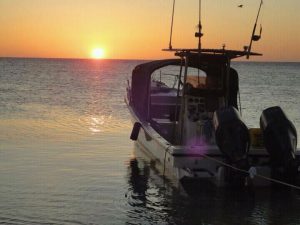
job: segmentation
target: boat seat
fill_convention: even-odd
[[[158,94],[156,93],[151,95],[151,106],[150,110],[151,114],[151,118],[153,118],[170,119],[171,121],[178,120],[178,116],[180,111],[180,100],[177,96],[177,93],[172,93],[168,94],[164,93],[160,93]],[[176,112],[176,108],[177,110],[177,115],[175,119]]]
[[[172,142],[173,137],[174,135],[174,131],[176,127],[176,123],[175,123],[168,119],[154,118],[152,118],[151,123],[152,126],[161,136],[167,140],[167,141]]]
[[[180,110],[180,106],[178,105],[177,107],[175,104],[169,105],[158,105],[155,104],[151,105],[151,118],[169,119],[171,121],[177,121],[179,116]],[[176,110],[177,108],[177,112],[176,114]]]

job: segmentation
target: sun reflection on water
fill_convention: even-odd
[[[103,129],[102,131],[101,126],[103,126],[105,122],[105,116],[99,116],[101,117],[96,118],[98,117],[90,117],[90,122],[89,126],[90,125],[89,129],[92,133],[96,133],[103,132]]]
[[[120,132],[121,128],[125,126],[126,128],[130,127],[130,123],[126,122],[128,121],[123,121],[110,115],[90,115],[80,120],[89,131],[92,135],[99,133],[108,132],[112,132],[110,133],[116,132],[114,131]]]

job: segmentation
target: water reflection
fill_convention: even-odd
[[[150,173],[149,174],[150,168],[147,166],[142,167],[144,168],[139,168],[138,162],[139,161],[135,158],[130,161],[130,174],[128,182],[131,188],[131,199],[130,204],[133,206],[141,205],[146,206],[147,199],[146,197],[148,186],[149,177]]]
[[[263,225],[272,224],[288,224],[292,225],[300,223],[300,218],[297,212],[300,206],[300,195],[293,190],[288,189],[268,188],[257,190],[244,190],[228,188],[218,188],[198,182],[188,182],[183,186],[174,188],[174,183],[169,181],[165,181],[146,154],[141,154],[141,149],[136,145],[134,151],[137,156],[131,159],[128,168],[128,183],[129,187],[126,196],[129,209],[127,213],[128,220],[126,224],[212,224],[248,224],[255,225],[259,224]]]

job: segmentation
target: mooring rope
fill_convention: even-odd
[[[200,155],[203,156],[203,157],[216,162],[230,168],[235,170],[241,172],[248,174],[252,178],[256,177],[270,181],[276,183],[300,190],[300,187],[295,185],[290,184],[279,180],[264,176],[256,173],[256,171],[254,167],[251,167],[249,170],[249,171],[238,168],[224,162],[208,156],[206,155]]]

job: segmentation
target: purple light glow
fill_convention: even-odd
[[[208,149],[208,145],[204,137],[196,137],[189,139],[186,144],[185,147],[186,152],[193,154],[199,154],[204,155],[206,154]]]

